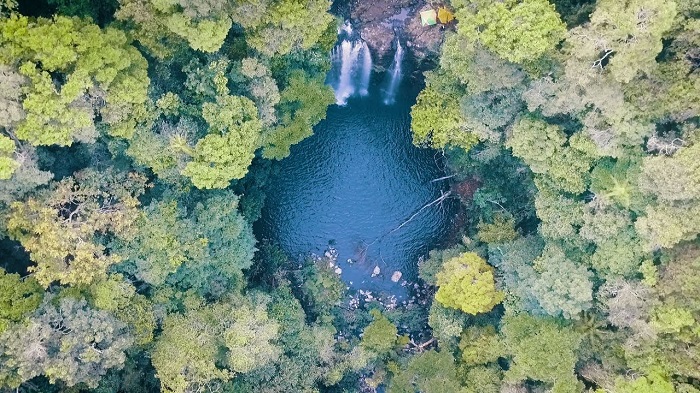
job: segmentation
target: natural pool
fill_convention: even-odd
[[[433,150],[416,148],[412,143],[410,128],[410,109],[420,88],[416,82],[408,78],[399,79],[392,104],[385,103],[394,70],[390,65],[386,75],[373,74],[366,96],[352,95],[343,106],[334,105],[329,108],[326,119],[315,128],[315,135],[292,147],[290,157],[274,164],[277,168],[268,185],[268,194],[262,218],[258,226],[259,236],[277,242],[292,258],[312,253],[321,254],[331,245],[337,250],[342,279],[352,288],[389,293],[401,297],[406,293],[401,284],[405,281],[411,282],[417,280],[417,260],[447,236],[457,203],[450,199],[424,207],[450,189],[445,181],[432,181],[443,176],[441,154]],[[395,283],[390,279],[395,270],[402,272],[402,279]],[[381,274],[371,276],[377,266]],[[355,78],[362,83],[362,71]]]

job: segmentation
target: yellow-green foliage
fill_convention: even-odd
[[[30,198],[23,202],[16,202],[11,205],[7,221],[8,234],[11,238],[20,242],[37,266],[29,266],[37,281],[44,287],[49,287],[55,280],[67,285],[88,284],[106,278],[106,268],[122,260],[120,256],[106,252],[106,247],[98,239],[98,234],[124,234],[129,231],[136,217],[138,202],[136,198],[143,189],[144,179],[137,175],[110,178],[110,174],[87,171],[76,176],[80,179],[68,178],[59,183],[41,199]],[[103,198],[112,202],[102,204]]]
[[[274,360],[280,355],[279,350],[272,342],[278,337],[279,324],[268,319],[264,303],[254,307],[244,299],[235,299],[225,303],[219,303],[190,310],[184,314],[173,314],[166,317],[163,324],[163,332],[152,353],[152,363],[161,382],[163,392],[184,393],[213,382],[230,380],[237,373],[244,373]]]
[[[181,173],[190,178],[196,187],[205,189],[214,188],[226,188],[232,179],[240,179],[246,174],[259,142],[262,125],[258,118],[257,110],[254,103],[247,98],[238,96],[225,96],[219,98],[216,103],[205,103],[202,109],[204,118],[210,126],[210,133],[198,141],[193,150],[192,159]]]
[[[134,37],[154,55],[163,58],[180,49],[179,45],[183,40],[187,42],[191,48],[206,52],[215,52],[220,48],[224,41],[232,24],[231,18],[222,9],[224,3],[214,1],[200,4],[191,1],[155,0],[119,0],[120,6],[115,15],[117,19],[134,23]]]
[[[426,145],[436,148],[443,148],[449,144],[456,145],[467,150],[478,142],[477,137],[463,128],[464,120],[460,111],[458,100],[451,96],[428,86],[418,95],[416,104],[412,108],[412,115],[411,128],[413,132],[413,137],[415,145]]]
[[[22,102],[27,117],[18,123],[16,133],[17,137],[34,145],[70,145],[74,140],[91,141],[96,137],[94,118],[98,110],[102,117],[102,121],[110,126],[109,130],[112,135],[129,138],[133,132],[141,107],[147,99],[147,90],[149,83],[146,60],[129,42],[123,31],[112,28],[101,29],[96,25],[86,20],[57,16],[52,19],[32,19],[14,14],[8,18],[0,19],[0,63],[15,67],[32,82],[24,88],[25,97]]]
[[[304,72],[295,72],[291,77],[288,86],[281,92],[280,101],[277,107],[281,109],[280,117],[278,125],[263,135],[263,157],[270,159],[283,159],[289,155],[291,146],[312,135],[314,126],[325,118],[327,106],[334,102],[334,96],[332,90],[324,84],[322,77],[310,78]]]
[[[0,334],[7,328],[9,324],[20,321],[39,306],[43,297],[43,290],[39,284],[32,278],[21,279],[18,274],[7,274],[4,269],[0,268]]]
[[[467,7],[456,14],[459,21],[458,32],[472,41],[480,43],[501,57],[513,62],[522,62],[534,60],[551,50],[565,37],[566,27],[555,10],[555,6],[547,0],[526,0],[517,2],[494,2],[484,7],[479,7],[478,12],[472,13]]]
[[[368,350],[373,352],[380,356],[385,354],[391,350],[396,344],[396,340],[398,332],[397,327],[376,309],[371,311],[371,313],[374,319],[364,330],[361,345]]]
[[[515,229],[515,221],[513,217],[500,214],[494,216],[492,224],[481,221],[477,226],[478,230],[477,236],[480,241],[487,243],[501,243],[514,240],[518,237],[518,233]]]
[[[19,167],[19,163],[13,159],[13,157],[15,150],[15,144],[10,138],[0,135],[0,180],[10,179],[15,170]]]
[[[445,306],[459,309],[470,314],[476,314],[490,311],[496,305],[504,299],[504,294],[496,289],[495,284],[493,268],[487,264],[485,260],[474,253],[465,253],[460,256],[451,259],[444,264],[441,272],[437,273],[437,284],[439,288],[434,298]]]

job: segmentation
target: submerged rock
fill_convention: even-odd
[[[395,271],[392,275],[390,280],[396,283],[401,279],[402,275],[403,274],[399,271]]]
[[[374,277],[378,276],[379,275],[381,271],[379,267],[380,266],[375,266],[374,270],[373,271],[371,276]]]

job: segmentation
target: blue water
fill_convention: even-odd
[[[367,97],[351,98],[345,106],[334,105],[329,108],[326,119],[315,127],[315,135],[292,147],[290,156],[274,164],[278,170],[268,182],[268,195],[259,228],[259,234],[278,243],[293,258],[311,253],[322,254],[330,243],[338,250],[342,278],[351,288],[389,293],[401,297],[406,293],[401,281],[414,282],[417,278],[417,261],[445,237],[455,210],[455,202],[451,200],[425,208],[401,228],[396,229],[428,203],[439,197],[449,187],[444,181],[430,182],[444,175],[439,152],[414,147],[410,132],[410,110],[418,91],[415,81],[405,80],[399,89],[393,105],[384,105],[382,86],[373,85]],[[397,284],[391,281],[393,271],[400,271],[403,276]],[[376,266],[381,270],[380,276],[370,277]],[[383,79],[375,74],[374,80]]]

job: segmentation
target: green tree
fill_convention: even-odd
[[[74,141],[93,141],[97,135],[95,117],[98,113],[111,135],[128,138],[132,135],[136,124],[143,114],[143,106],[147,99],[147,90],[149,83],[146,60],[129,42],[122,31],[109,27],[103,30],[88,21],[60,16],[50,19],[39,18],[35,20],[14,14],[7,18],[0,19],[0,48],[0,63],[17,68],[28,82],[23,89],[22,106],[27,116],[18,122],[14,131],[17,137],[34,145],[69,145]]]
[[[278,113],[278,125],[263,134],[263,157],[270,159],[282,159],[290,155],[290,147],[313,135],[313,127],[326,117],[327,107],[335,101],[332,90],[324,84],[323,76],[311,77],[300,71],[293,71],[290,76],[289,83],[280,93],[280,100],[277,105]]]
[[[27,84],[28,80],[15,69],[6,65],[0,65],[0,127],[9,129],[18,122],[25,118],[26,114],[22,105],[23,92],[22,91],[23,86]]]
[[[475,95],[492,91],[512,89],[520,85],[524,82],[526,74],[514,64],[503,60],[493,53],[479,45],[475,45],[462,34],[448,34],[441,48],[440,65],[441,69],[452,77],[459,83],[465,86],[470,94]]]
[[[396,345],[396,340],[398,332],[397,327],[383,315],[377,309],[369,311],[373,318],[373,320],[369,325],[364,328],[361,345],[369,351],[376,353],[379,356],[383,356],[392,350]]]
[[[539,276],[533,267],[534,261],[543,254],[544,243],[540,237],[532,236],[519,238],[510,243],[493,243],[488,245],[488,260],[497,270],[498,283],[506,292],[506,304],[512,304],[519,309],[538,314],[545,313],[533,291],[533,285]]]
[[[18,274],[7,274],[4,269],[0,269],[0,334],[8,328],[10,324],[22,321],[32,312],[38,308],[41,303],[43,296],[43,288],[32,278],[21,279]]]
[[[543,309],[552,316],[562,316],[566,318],[574,318],[582,311],[586,310],[592,306],[592,295],[593,291],[592,274],[587,268],[569,259],[560,247],[548,244],[539,258],[534,261],[535,268],[540,274],[532,284],[532,292]]]
[[[186,260],[199,260],[204,258],[204,250],[208,243],[206,238],[197,236],[198,234],[191,229],[196,225],[191,219],[187,219],[184,212],[178,205],[176,201],[154,201],[140,213],[134,224],[137,228],[130,237],[120,239],[112,245],[113,251],[122,257],[125,262],[133,264],[136,270],[135,276],[139,279],[153,285],[162,285],[168,275],[175,272]]]
[[[645,212],[645,215],[637,219],[635,223],[635,228],[637,232],[644,241],[645,246],[648,251],[654,250],[660,248],[669,248],[685,240],[693,240],[700,232],[700,224],[695,218],[700,212],[700,206],[695,203],[667,205],[669,204],[652,205],[648,206]]]
[[[63,298],[56,307],[47,301],[31,316],[27,326],[22,324],[14,325],[0,336],[0,356],[2,367],[0,375],[5,376],[5,384],[11,387],[17,387],[21,383],[42,374],[54,383],[60,380],[70,387],[82,382],[92,389],[96,387],[100,379],[111,369],[123,367],[126,358],[125,351],[132,345],[133,339],[126,330],[126,326],[108,312],[94,310],[88,307],[86,301]]]
[[[568,139],[560,127],[546,123],[545,121],[533,118],[525,117],[515,124],[505,145],[512,149],[514,155],[522,159],[534,173],[544,175],[549,182],[564,191],[572,193],[580,193],[586,190],[589,180],[589,171],[594,159],[595,150],[591,141],[581,134],[576,134]]]
[[[544,237],[550,239],[575,240],[579,228],[584,223],[583,214],[585,207],[584,203],[553,190],[538,184],[539,191],[535,198],[535,205],[537,217],[541,220],[538,230],[539,234]]]
[[[639,186],[641,190],[655,196],[666,203],[700,200],[700,144],[693,144],[692,146],[681,148],[671,157],[661,155],[645,157],[641,167],[642,171]]]
[[[236,22],[240,22],[246,30],[247,35],[246,40],[251,47],[266,56],[285,55],[295,50],[301,50],[308,49],[315,45],[333,22],[335,18],[328,11],[332,2],[328,0],[292,0],[281,2],[260,2],[267,5],[265,10],[254,10],[263,14],[245,22],[244,19],[250,19],[250,10],[240,15],[240,19],[236,18]]]
[[[186,392],[199,387],[206,388],[218,382],[227,381],[239,373],[244,373],[274,360],[279,354],[279,349],[271,342],[277,338],[279,328],[277,323],[268,319],[264,303],[253,306],[245,299],[231,299],[224,303],[219,303],[190,310],[183,314],[172,314],[166,317],[162,333],[156,343],[152,353],[152,361],[164,392]]]
[[[256,242],[251,225],[246,220],[239,211],[239,198],[231,191],[219,191],[200,201],[192,207],[192,225],[189,229],[192,233],[196,234],[198,239],[206,239],[206,247],[202,256],[195,259],[189,259],[182,264],[177,271],[168,278],[168,284],[177,286],[182,290],[193,289],[205,296],[212,298],[218,298],[243,286],[244,282],[242,270],[251,268]]]
[[[437,275],[437,284],[439,288],[434,298],[445,306],[459,309],[470,314],[476,314],[490,311],[496,305],[503,300],[503,293],[496,290],[493,270],[484,259],[473,253],[465,253],[446,262],[441,271]]]
[[[527,379],[544,382],[552,386],[552,391],[558,393],[580,391],[579,384],[575,377],[574,370],[577,359],[576,351],[581,339],[580,335],[568,327],[563,325],[553,318],[539,318],[524,314],[513,316],[507,316],[502,321],[501,329],[506,350],[513,357],[509,368],[505,373],[505,380],[512,382],[523,381]]]
[[[203,2],[168,0],[119,0],[120,5],[115,15],[118,20],[129,21],[134,24],[134,36],[142,44],[155,56],[162,58],[172,54],[178,47],[178,40],[186,40],[191,48],[206,52],[215,52],[221,47],[233,22],[226,12],[227,1],[209,1]]]
[[[458,33],[474,42],[478,42],[501,57],[510,61],[518,63],[535,60],[544,54],[552,50],[565,37],[566,27],[550,2],[545,0],[526,0],[518,2],[493,2],[483,7],[479,7],[477,13],[472,13],[468,7],[457,12],[456,16],[459,21]]]
[[[8,205],[13,202],[21,199],[26,195],[42,185],[46,184],[53,178],[53,174],[49,172],[40,170],[38,166],[36,150],[28,145],[24,144],[17,148],[11,158],[13,170],[13,172],[9,179],[5,180],[0,180],[0,203]]]
[[[87,284],[106,277],[106,271],[108,267],[122,260],[118,255],[110,254],[99,239],[103,234],[124,235],[130,230],[137,215],[138,197],[144,190],[145,179],[141,175],[111,172],[97,172],[88,170],[76,173],[75,178],[67,178],[42,193],[39,198],[30,198],[22,202],[14,202],[10,207],[7,226],[10,237],[20,242],[37,266],[30,266],[29,270],[35,273],[34,277],[42,286],[47,287],[54,281],[69,285]]]
[[[672,1],[640,0],[621,3],[613,0],[608,0],[597,3],[595,11],[591,15],[590,25],[572,29],[566,42],[573,47],[572,52],[580,59],[584,59],[590,64],[605,69],[616,81],[628,83],[640,72],[649,72],[656,66],[655,57],[662,49],[662,37],[671,27],[677,12],[676,3]]]
[[[240,179],[246,174],[259,142],[262,125],[258,118],[257,110],[254,103],[245,97],[229,96],[219,97],[216,103],[205,103],[202,108],[202,116],[210,127],[210,133],[198,141],[193,149],[186,148],[185,152],[192,157],[192,161],[188,162],[181,174],[190,178],[196,187],[205,189],[216,188],[226,188],[232,179]]]
[[[405,368],[400,370],[391,380],[388,387],[388,392],[393,393],[416,393],[420,392],[429,393],[456,393],[461,392],[461,387],[456,377],[457,372],[454,359],[448,351],[437,352],[432,350],[417,355],[411,358]]]

